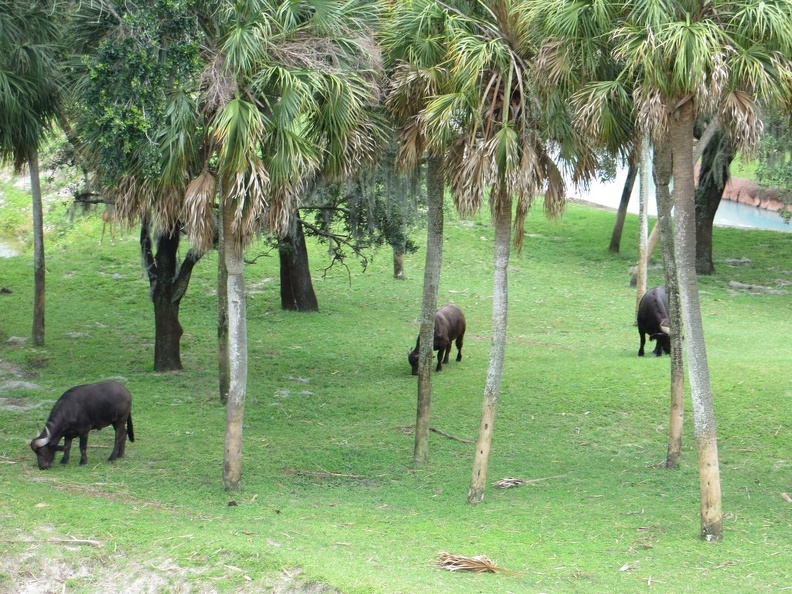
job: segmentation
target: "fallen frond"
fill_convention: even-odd
[[[521,574],[497,567],[492,560],[483,555],[471,557],[451,554],[440,550],[436,564],[439,568],[451,571],[455,571],[481,573],[504,573],[512,575],[521,575]]]
[[[564,474],[548,477],[544,477],[533,479],[523,479],[512,477],[506,477],[492,483],[494,487],[503,488],[508,488],[531,484],[555,478],[567,476]]]
[[[504,478],[494,482],[493,486],[500,488],[510,488],[524,485],[528,483],[528,481],[519,478],[509,477]]]

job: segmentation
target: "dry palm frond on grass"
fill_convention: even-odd
[[[524,479],[512,477],[506,477],[492,483],[495,487],[507,489],[508,488],[531,484],[554,478],[559,478],[567,475],[563,474],[561,475],[557,475],[550,477],[545,477],[534,479]]]
[[[451,571],[469,572],[478,573],[503,573],[518,576],[522,574],[497,567],[492,560],[485,556],[481,555],[470,557],[452,554],[440,550],[436,564],[439,568]]]

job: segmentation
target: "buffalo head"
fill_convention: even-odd
[[[49,469],[55,456],[55,452],[64,450],[63,446],[51,445],[51,436],[48,427],[45,427],[44,431],[36,438],[30,442],[30,446],[37,457],[37,463],[40,470],[44,470]]]

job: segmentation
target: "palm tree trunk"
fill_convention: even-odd
[[[231,225],[234,210],[230,204],[226,204],[223,217],[225,246],[225,259],[228,276],[227,287],[228,297],[229,345],[231,379],[226,410],[226,430],[223,469],[223,478],[224,486],[227,491],[236,491],[240,490],[242,463],[242,435],[248,365],[247,356],[246,305],[244,278],[244,264],[241,250],[233,240]]]
[[[28,163],[31,184],[34,249],[34,298],[32,336],[33,346],[44,346],[45,340],[45,264],[43,226],[43,210],[37,151],[33,151]]]
[[[612,234],[609,247],[609,251],[615,253],[619,253],[622,234],[630,199],[638,172],[638,168],[631,162],[628,167],[628,172],[623,189],[619,206],[617,210],[617,215]]]
[[[655,229],[659,229],[662,240],[662,253],[665,276],[666,293],[669,299],[669,323],[672,333],[670,338],[671,348],[670,417],[667,456],[665,462],[666,468],[678,468],[681,453],[684,404],[684,357],[682,337],[682,320],[674,250],[672,222],[672,199],[669,188],[672,174],[672,156],[669,146],[655,146],[653,170],[656,192],[658,219]]]
[[[417,393],[417,407],[413,463],[422,465],[428,461],[428,444],[432,387],[434,323],[442,262],[444,184],[440,157],[429,156],[427,166],[427,240],[419,340],[419,367]]]
[[[701,506],[701,537],[709,541],[722,540],[722,521],[721,492],[715,420],[695,268],[695,212],[692,152],[693,144],[693,101],[689,99],[679,106],[670,124],[673,155],[674,201],[674,215],[676,234],[674,243],[686,339],[685,343],[688,360],[688,371],[694,417],[694,433],[698,459]]]
[[[639,232],[638,261],[636,283],[636,299],[635,312],[637,317],[640,301],[647,289],[648,252],[647,248],[648,234],[648,207],[649,183],[649,145],[648,138],[644,137],[641,142],[640,151],[640,180],[639,203]]]
[[[508,301],[508,280],[507,273],[511,241],[511,226],[512,202],[511,195],[504,187],[491,189],[499,194],[496,198],[495,215],[494,277],[493,292],[492,336],[489,362],[482,406],[482,413],[470,487],[468,493],[468,503],[477,504],[483,500],[486,484],[489,458],[499,395],[505,353]]]
[[[228,303],[228,274],[225,259],[226,246],[225,242],[224,215],[224,210],[221,204],[218,209],[218,224],[219,238],[217,246],[218,251],[217,306],[218,323],[217,327],[218,345],[218,367],[220,400],[222,404],[227,404],[231,379],[230,371],[229,348]]]

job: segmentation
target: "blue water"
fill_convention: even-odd
[[[792,226],[788,225],[776,212],[722,199],[714,220],[715,226],[722,226],[761,229],[792,232]],[[589,191],[577,190],[568,182],[568,194],[570,198],[583,200],[614,209],[618,208],[627,173],[626,169],[618,172],[616,178],[609,182],[596,182],[591,185]],[[637,214],[639,207],[639,188],[640,178],[635,183],[628,208],[628,212]],[[656,216],[656,204],[654,184],[650,182],[648,212],[649,216]]]

